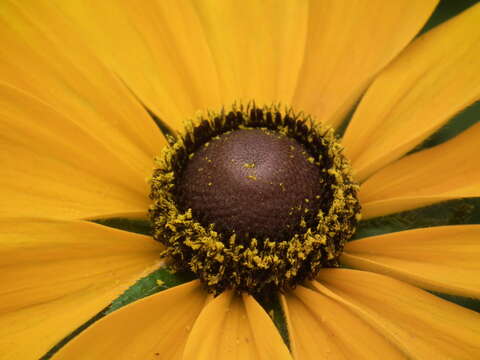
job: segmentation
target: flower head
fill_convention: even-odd
[[[0,351],[6,359],[36,359],[48,353],[64,337],[102,311],[137,280],[155,271],[164,275],[142,294],[156,293],[109,313],[70,341],[54,355],[54,359],[215,358],[311,359],[316,358],[437,358],[474,359],[480,357],[480,315],[427,292],[480,298],[479,225],[435,226],[350,240],[360,221],[453,199],[480,196],[479,125],[474,125],[455,138],[425,150],[416,148],[461,110],[477,101],[480,95],[480,8],[479,4],[413,40],[433,11],[438,1],[168,1],[5,1],[0,4],[0,144],[1,228],[0,249],[3,285],[0,295]],[[153,233],[143,235],[102,225],[111,218],[149,219]],[[353,114],[343,133],[340,126],[354,108]],[[171,269],[186,272],[186,279],[171,273]]]

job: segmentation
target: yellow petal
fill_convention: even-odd
[[[217,1],[206,0],[194,2],[217,68],[224,104],[237,100],[254,100],[259,104],[278,102],[290,104],[297,81],[303,55],[307,28],[308,2],[292,0],[280,1],[235,0]]]
[[[339,302],[382,334],[385,338],[404,352],[407,358],[418,359],[480,359],[480,314],[436,297],[424,291],[407,284],[382,275],[361,271],[342,269],[325,269],[320,272],[318,279],[313,285],[317,291]]]
[[[335,126],[339,124],[371,81],[373,76],[398,54],[418,32],[431,14],[438,1],[432,0],[411,2],[407,0],[395,1],[373,0],[337,0],[333,1],[319,0],[310,2],[308,26],[308,37],[306,41],[305,55],[293,104],[296,108],[315,115],[317,119]]]
[[[373,328],[342,305],[324,295],[299,285],[296,290],[284,296],[283,305],[288,321],[288,330],[295,359],[309,360],[326,359],[332,360],[341,359],[401,359],[405,358],[399,350],[385,339]]]
[[[359,195],[362,205],[362,215],[365,219],[428,205],[433,203],[457,198],[476,197],[480,196],[480,145],[480,124],[476,124],[453,139],[438,146],[405,157],[382,169],[362,184]]]
[[[254,99],[259,103],[277,101],[290,102],[296,83],[303,52],[308,5],[306,1],[287,0],[282,2],[249,0],[245,1],[228,0],[224,1],[161,1],[157,2],[105,1],[100,2],[91,0],[86,2],[58,1],[63,11],[74,19],[81,30],[101,56],[160,117],[178,128],[182,127],[182,121],[192,116],[197,109],[218,108],[223,104],[230,105],[233,101]]]
[[[53,217],[67,219],[90,218],[112,216],[145,214],[149,206],[148,186],[144,178],[146,175],[129,168],[115,155],[87,131],[39,100],[13,88],[0,84],[0,186],[2,195],[0,199],[0,215]],[[125,154],[119,153],[120,158]]]
[[[2,42],[0,50],[0,79],[5,83],[31,94],[61,113],[67,119],[102,145],[106,151],[113,153],[128,171],[139,173],[143,178],[151,172],[153,158],[165,144],[165,140],[150,117],[117,76],[102,65],[90,50],[86,43],[71,29],[70,22],[48,1],[27,1],[15,2],[7,0],[0,3],[0,31]],[[36,119],[39,124],[47,120]]]
[[[204,306],[208,294],[200,285],[198,281],[193,281],[160,292],[132,303],[106,316],[98,321],[71,341],[54,356],[53,360],[98,360],[113,359],[117,360],[146,359],[182,359],[182,352],[193,323]]]
[[[158,261],[161,246],[148,237],[116,230],[91,223],[44,220],[0,219],[0,264],[2,284],[0,291],[0,348],[2,352],[2,359],[37,359],[68,334],[104,308]]]
[[[193,115],[196,109],[208,107],[218,107],[220,99],[218,79],[212,55],[192,2],[183,0],[179,1],[125,1],[109,0],[65,1],[61,0],[56,2],[65,14],[74,20],[80,32],[106,64],[117,73],[142,100],[150,108],[162,119],[178,129],[182,128],[182,122]]]
[[[408,152],[439,128],[455,114],[480,98],[480,91],[480,7],[479,3],[461,14],[427,33],[416,40],[390,65],[378,77],[363,98],[346,131],[343,141],[347,155],[352,162],[358,180],[362,181],[386,165]]]
[[[480,298],[480,226],[475,225],[436,227],[406,231],[371,237],[348,243],[341,258],[342,264],[359,269],[386,274],[424,288],[440,292],[463,296]]]
[[[186,344],[183,360],[245,359],[291,359],[288,351],[272,321],[254,298],[249,295],[236,295],[231,291],[226,291],[208,303],[196,321]]]

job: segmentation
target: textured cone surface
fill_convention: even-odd
[[[248,129],[229,132],[203,145],[189,161],[179,181],[178,192],[179,203],[185,210],[190,208],[197,219],[205,225],[214,223],[218,231],[258,237],[283,238],[298,228],[302,218],[308,222],[309,217],[314,216],[319,207],[322,190],[319,168],[313,162],[305,147],[293,139],[273,131],[261,129]]]

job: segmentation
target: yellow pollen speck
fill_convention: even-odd
[[[211,186],[214,184],[211,182],[210,182],[206,185]]]
[[[257,180],[257,177],[254,175],[248,175],[247,178],[255,181]]]
[[[159,279],[156,280],[157,285],[161,287],[165,285],[165,282]]]
[[[254,168],[255,166],[255,164],[253,163],[245,163],[244,162],[243,167],[248,168]]]

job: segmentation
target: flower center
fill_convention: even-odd
[[[211,114],[188,126],[185,134],[158,157],[151,182],[151,197],[153,201],[150,212],[155,238],[166,246],[163,256],[168,257],[174,269],[193,271],[213,294],[228,288],[258,294],[280,289],[286,290],[307,279],[312,279],[322,267],[338,266],[338,259],[345,243],[353,234],[359,218],[360,207],[357,197],[358,186],[352,181],[349,164],[332,130],[291,111],[282,112],[277,108],[248,106]]]
[[[228,132],[202,145],[191,160],[187,163],[178,183],[178,202],[182,210],[190,210],[203,225],[214,224],[217,230],[228,235],[235,233],[242,237],[270,238],[277,241],[287,239],[292,232],[301,232],[300,224],[306,221],[311,225],[318,210],[324,185],[321,181],[320,171],[305,147],[294,139],[267,129],[253,128]]]

